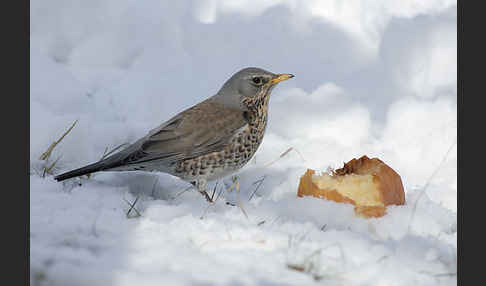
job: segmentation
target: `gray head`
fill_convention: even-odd
[[[271,91],[276,84],[280,82],[295,77],[291,74],[275,74],[259,68],[253,67],[249,67],[241,70],[236,73],[229,79],[225,83],[215,96],[214,99],[234,108],[247,109],[244,103],[245,99],[255,99],[261,97],[266,97],[270,95]]]

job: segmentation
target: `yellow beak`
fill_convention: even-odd
[[[290,74],[278,74],[277,77],[276,77],[269,81],[269,83],[273,85],[274,84],[279,83],[279,82],[287,80],[294,77],[294,75]]]

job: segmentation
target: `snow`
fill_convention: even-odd
[[[439,285],[455,285],[457,281],[457,91],[456,1],[305,1],[189,1],[51,0],[30,2],[30,76],[30,259],[31,285]],[[53,170],[57,174],[99,160],[105,150],[139,138],[171,116],[215,93],[230,75],[245,66],[257,66],[279,73],[293,73],[296,77],[275,87],[270,101],[269,122],[264,140],[253,160],[237,174],[241,191],[222,192],[234,182],[229,177],[217,183],[216,203],[209,206],[201,196],[177,178],[162,173],[110,172],[93,174],[91,178],[57,183],[50,174],[42,178],[39,156],[77,120],[76,126],[55,148],[49,162],[61,157]],[[363,155],[380,158],[400,174],[406,193],[406,205],[389,207],[385,217],[365,220],[354,215],[353,206],[312,198],[296,198],[298,182],[307,168],[323,171]],[[216,182],[209,185],[211,195]]]

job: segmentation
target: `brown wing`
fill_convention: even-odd
[[[174,117],[150,133],[148,137],[142,142],[141,147],[125,159],[125,164],[134,164],[147,161],[164,159],[164,161],[171,162],[195,157],[217,151],[222,150],[232,136],[247,123],[242,111],[236,109],[230,108],[209,99],[184,111]]]

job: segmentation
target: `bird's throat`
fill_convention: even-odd
[[[259,96],[246,100],[244,103],[248,109],[247,118],[249,124],[250,132],[255,135],[263,137],[263,133],[265,132],[267,121],[269,96]]]

